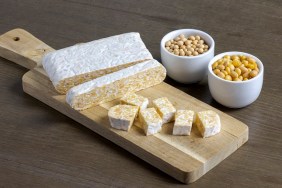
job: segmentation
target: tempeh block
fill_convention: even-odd
[[[59,93],[64,94],[71,88],[75,86],[102,76],[125,68],[149,59],[154,59],[146,47],[141,38],[139,33],[126,33],[101,39],[86,43],[82,43],[46,54],[42,60],[42,65],[53,84],[55,88]]]

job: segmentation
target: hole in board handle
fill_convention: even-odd
[[[21,39],[18,37],[14,37],[13,40],[15,41],[19,41]]]

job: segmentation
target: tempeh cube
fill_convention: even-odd
[[[211,110],[206,111],[198,112],[196,116],[196,120],[195,122],[199,131],[204,138],[212,136],[220,132],[221,128],[221,124],[219,115],[215,112]]]
[[[143,127],[144,131],[147,136],[150,135],[155,134],[161,131],[162,125],[162,120],[161,118],[155,109],[156,108],[146,108],[148,109],[140,110],[139,117],[139,119]]]
[[[128,93],[125,95],[120,99],[122,105],[123,104],[127,104],[131,105],[138,106],[140,110],[146,109],[148,105],[149,101],[148,98],[146,98],[140,95],[138,95],[134,93]]]
[[[173,129],[173,135],[190,135],[191,130],[193,122],[194,116],[194,111],[188,110],[177,110],[175,116],[175,121]]]
[[[173,121],[176,110],[170,101],[165,97],[161,97],[163,98],[160,98],[153,100],[153,105],[156,109],[157,111],[160,115],[162,117],[163,123],[167,123]]]
[[[111,107],[108,113],[109,120],[112,127],[118,129],[128,131],[131,127],[138,112],[138,108],[137,106],[127,105],[118,105]]]

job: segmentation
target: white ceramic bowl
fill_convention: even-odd
[[[250,104],[255,101],[258,97],[261,91],[263,83],[264,68],[262,62],[256,57],[248,53],[240,52],[232,51],[234,52],[227,52],[216,55],[209,63],[208,68],[208,82],[210,91],[213,98],[219,103],[227,107],[234,108],[241,108],[246,106]],[[220,59],[226,55],[244,55],[255,59],[259,69],[259,74],[255,77],[249,80],[245,81],[238,82],[230,81],[225,80],[215,75],[212,70],[212,64],[216,61]]]
[[[208,64],[210,60],[214,57],[214,53],[215,43],[212,37],[208,34],[202,31],[194,29],[182,29],[176,30],[171,32],[167,34],[162,38],[160,46],[161,56],[161,60],[167,71],[168,76],[179,82],[184,83],[193,83],[198,82],[205,78],[207,74]],[[195,56],[178,56],[171,53],[165,48],[165,43],[169,40],[173,39],[180,35],[180,34],[184,34],[186,37],[192,35],[199,35],[209,46],[209,50],[201,55]]]

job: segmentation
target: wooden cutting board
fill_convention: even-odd
[[[14,62],[31,70],[24,75],[22,79],[24,91],[30,95],[43,102],[62,113],[127,150],[140,158],[161,170],[178,180],[184,183],[189,183],[194,182],[218,164],[244,144],[248,139],[248,128],[245,124],[226,114],[208,105],[165,83],[143,90],[137,93],[149,98],[151,100],[160,97],[168,97],[177,109],[191,109],[195,111],[199,111],[211,109],[217,112],[220,116],[222,124],[222,130],[218,135],[208,138],[203,139],[194,127],[190,136],[172,136],[172,130],[173,124],[164,124],[162,132],[151,136],[145,136],[143,130],[137,126],[133,126],[129,132],[111,129],[107,115],[108,109],[112,106],[118,103],[118,99],[113,101],[99,105],[83,111],[74,111],[65,101],[65,95],[61,95],[56,92],[40,63],[42,56],[53,49],[26,31],[21,29],[15,29],[0,36],[0,56]]]

